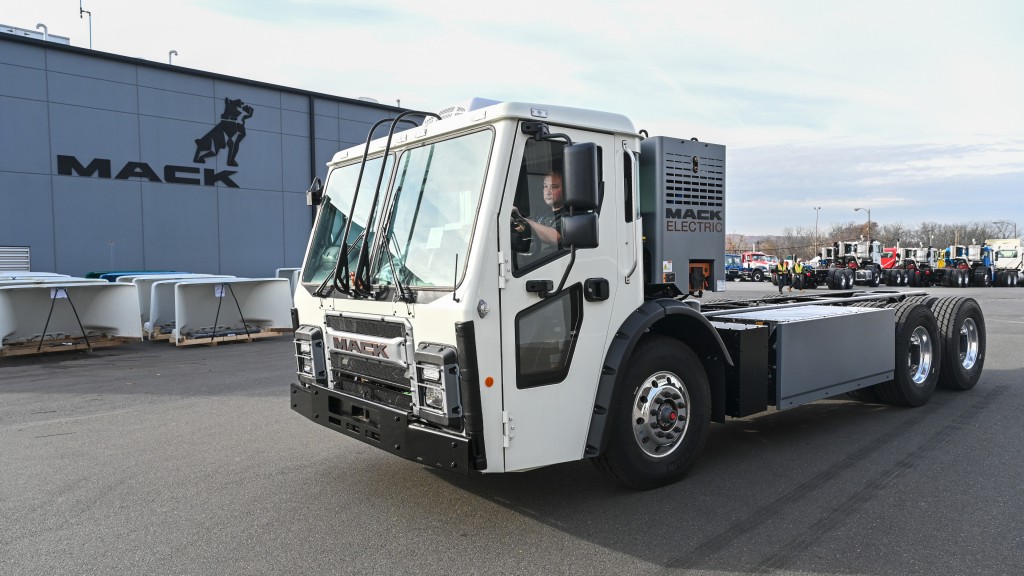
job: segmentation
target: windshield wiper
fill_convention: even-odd
[[[399,293],[399,298],[406,303],[415,301],[416,294],[410,289],[404,286],[401,280],[399,270],[395,267],[392,251],[385,241],[384,251],[388,259],[394,281]],[[391,228],[387,231],[387,237],[395,248],[400,248]],[[382,286],[381,291],[377,296],[377,300],[382,298],[387,294],[386,286]],[[403,269],[405,267],[403,262]]]
[[[342,235],[338,261],[332,271],[315,292],[316,296],[325,297],[322,293],[328,283],[332,283],[335,290],[351,296],[368,296],[349,284],[350,273],[348,256],[353,247],[347,242],[350,232],[363,175],[367,160],[371,141],[376,130],[391,119],[381,119],[373,125],[368,132],[360,165],[360,170],[356,182],[350,209],[346,216],[346,225]],[[387,152],[382,156],[382,173],[387,163]],[[357,242],[367,234],[368,225],[353,244]],[[415,125],[417,124],[410,120],[400,120]],[[395,119],[395,123],[401,119]],[[373,218],[368,216],[368,220]]]
[[[358,285],[362,284],[367,290],[361,296],[368,297],[373,297],[370,274],[369,244],[365,241],[361,247],[359,259],[356,266],[355,280],[353,286],[353,290],[359,290]],[[430,112],[404,111],[392,121],[382,158],[386,159],[391,149],[392,140],[397,126],[401,121],[411,122],[403,119],[408,115],[430,116],[439,120],[443,119],[437,114]],[[380,196],[381,187],[386,167],[386,161],[382,163],[365,230],[371,230],[374,223],[374,217]],[[360,170],[360,179],[363,174]],[[369,145],[367,142],[367,152]]]

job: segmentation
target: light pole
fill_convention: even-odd
[[[869,247],[871,242],[871,210],[864,208],[855,208],[854,211],[860,211],[862,210],[867,212],[868,218],[868,228],[867,233]]]
[[[815,219],[814,245],[814,256],[817,256],[819,253],[819,244],[818,227],[820,206],[816,206],[812,208],[815,210]]]
[[[1002,221],[995,221],[992,223],[1000,227],[999,232],[1000,235],[1005,235],[1004,229],[1005,231],[1009,226],[1013,225],[1013,237],[1017,239],[1017,229],[1016,222]]]

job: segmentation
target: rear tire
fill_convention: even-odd
[[[674,339],[655,334],[646,337],[638,343],[623,378],[617,383],[613,398],[607,447],[595,460],[595,465],[618,482],[636,489],[650,489],[677,481],[684,476],[696,460],[706,441],[710,426],[710,395],[708,379],[700,360],[690,348]]]
[[[938,323],[942,350],[942,361],[938,385],[945,389],[964,391],[973,388],[979,379],[984,366],[986,346],[986,331],[984,317],[980,306],[974,298],[954,297],[943,297],[930,304]]]
[[[882,401],[890,405],[914,407],[924,405],[929,400],[937,385],[942,357],[942,348],[937,321],[930,308],[922,303],[910,301],[895,305],[896,356],[894,380],[877,385],[877,390]]]

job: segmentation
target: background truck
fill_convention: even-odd
[[[930,287],[936,283],[936,277],[934,273],[937,263],[938,252],[935,248],[930,246],[926,248],[922,247],[901,247],[897,248],[898,261],[890,271],[890,275],[902,275],[905,281],[905,285],[915,287]]]
[[[857,285],[877,287],[881,279],[881,271],[879,261],[880,246],[878,242],[847,241],[845,242],[834,242],[832,246],[821,247],[819,255],[813,260],[813,265],[808,264],[795,287],[806,289],[813,289],[823,285],[832,290],[848,290]]]
[[[1013,286],[1024,285],[1024,264],[1021,238],[1012,239],[991,239],[985,240],[985,244],[992,248],[995,272],[995,283],[999,286]]]
[[[698,284],[714,294],[725,289],[726,148],[692,139],[641,136],[630,121],[621,115],[528,103],[476,103],[455,106],[449,114],[402,112],[379,137],[374,125],[364,145],[335,154],[324,185],[312,185],[308,197],[320,206],[306,253],[294,307],[296,379],[289,390],[292,409],[309,420],[349,438],[427,466],[467,474],[521,471],[584,458],[624,485],[645,489],[679,480],[697,460],[713,422],[796,406],[845,393],[904,407],[926,404],[938,384],[958,391],[972,388],[982,373],[986,347],[985,317],[971,298],[934,298],[918,292],[851,292],[738,300],[692,297]],[[431,120],[406,130],[402,123],[417,116]],[[835,355],[836,350],[856,349],[859,353]]]
[[[967,247],[962,245],[954,245],[938,252],[936,265],[933,270],[933,274],[936,284],[946,287],[967,287],[973,283],[973,273]]]
[[[752,281],[759,282],[769,280],[773,271],[778,263],[778,257],[773,255],[768,255],[762,252],[752,251],[741,253],[741,270],[744,278]]]
[[[749,277],[744,275],[744,274],[741,262],[741,256],[738,254],[725,254],[725,272],[727,280],[738,281],[745,279],[749,279]]]

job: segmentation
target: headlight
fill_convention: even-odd
[[[430,387],[426,387],[424,391],[424,403],[430,407],[438,410],[442,410],[444,406],[444,396],[443,392],[440,388]]]
[[[434,366],[424,365],[421,369],[421,374],[423,379],[428,381],[437,382],[440,380],[441,370],[439,366]]]
[[[327,375],[324,352],[322,332],[319,328],[306,325],[302,325],[295,332],[295,337],[293,341],[296,358],[297,375],[300,381],[305,384],[315,384],[323,386],[327,385]]]
[[[417,389],[414,397],[413,414],[423,420],[447,427],[461,428],[462,410],[460,398],[460,377],[456,349],[446,345],[423,342],[417,346],[415,357],[415,382]]]

